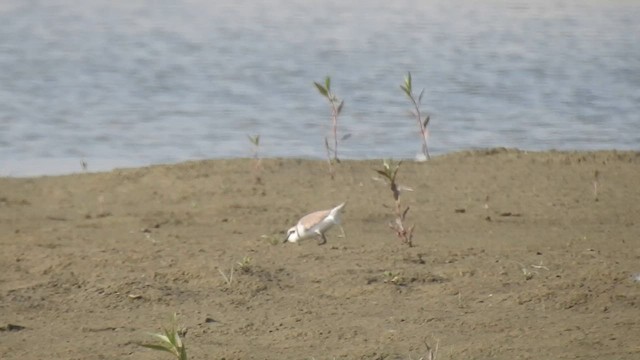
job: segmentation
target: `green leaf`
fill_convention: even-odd
[[[328,90],[320,84],[316,82],[314,82],[315,85],[319,92],[324,96],[328,98]]]
[[[252,135],[247,135],[247,136],[251,143],[255,145],[256,146],[260,145],[259,144],[260,135],[250,136]]]
[[[344,104],[344,100],[342,101],[341,101],[337,109],[337,114],[338,116],[341,112]]]
[[[325,87],[328,92],[330,92],[331,79],[330,76],[326,76],[325,81]]]
[[[348,134],[343,135],[341,139],[341,141],[343,141],[348,139],[353,135],[350,133],[346,133]]]
[[[187,360],[187,358],[186,347],[181,347],[180,352],[180,360]]]
[[[405,94],[409,97],[411,97],[411,95],[410,90],[405,86],[407,85],[401,85],[400,87]]]
[[[388,172],[381,170],[374,170],[378,173],[388,179],[390,179],[390,174]]]
[[[148,344],[140,343],[139,345],[143,347],[148,348],[154,350],[163,351],[168,352],[173,354],[174,352],[170,349],[162,345],[156,344]]]
[[[429,114],[425,119],[423,123],[423,127],[426,128],[429,123],[430,119],[430,118]]]
[[[423,88],[420,93],[418,99],[418,103],[421,103],[423,95],[424,95],[424,91],[425,89]]]
[[[170,344],[171,342],[168,336],[162,334],[156,333],[149,333],[149,335],[155,337],[164,343]]]
[[[410,94],[412,90],[412,79],[411,74],[412,73],[408,72],[406,77],[405,78],[405,88],[407,89],[407,93],[409,93]]]

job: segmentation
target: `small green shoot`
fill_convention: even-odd
[[[187,352],[186,347],[181,338],[180,333],[184,334],[184,330],[178,330],[176,315],[174,312],[170,327],[166,327],[163,329],[163,333],[150,333],[149,335],[153,336],[157,341],[156,343],[139,343],[139,345],[149,349],[167,352],[172,354],[177,360],[187,360]]]
[[[239,271],[243,272],[244,273],[251,273],[252,269],[252,264],[253,260],[250,256],[246,256],[241,259],[243,260],[236,263],[238,266]]]
[[[406,285],[406,280],[402,275],[401,273],[398,273],[390,271],[386,271],[383,273],[384,277],[383,283],[389,283],[400,286]]]
[[[389,227],[396,232],[396,234],[401,241],[409,246],[413,246],[412,242],[413,232],[415,224],[408,228],[404,225],[405,219],[410,207],[408,206],[403,209],[400,200],[401,187],[399,187],[396,181],[397,174],[403,161],[395,163],[391,160],[383,160],[383,168],[375,171],[382,176],[390,187],[391,192],[392,191],[395,204],[395,209],[394,213],[396,218],[394,223],[389,223]]]
[[[410,100],[414,108],[411,113],[413,117],[415,117],[418,123],[422,140],[422,155],[424,160],[429,160],[430,156],[427,143],[428,131],[427,127],[429,123],[430,119],[429,115],[423,118],[420,107],[423,95],[424,95],[424,87],[421,91],[417,98],[414,94],[412,88],[412,79],[411,74],[412,73],[408,72],[404,79],[404,83],[400,86],[402,90],[407,96]]]

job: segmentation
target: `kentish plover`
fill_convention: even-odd
[[[319,237],[319,246],[327,242],[324,233],[334,225],[340,226],[340,212],[345,206],[346,202],[344,202],[332,209],[317,211],[306,215],[299,220],[297,224],[288,230],[284,243],[289,242],[293,243],[306,238],[317,236]]]

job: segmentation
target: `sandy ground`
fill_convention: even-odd
[[[437,359],[640,359],[640,283],[633,278],[640,270],[640,152],[531,153],[500,149],[440,156],[427,163],[403,163],[398,180],[415,191],[402,193],[401,202],[411,206],[406,223],[415,225],[414,248],[401,244],[390,229],[392,196],[386,185],[374,179],[382,161],[345,161],[338,166],[335,181],[328,176],[325,161],[265,159],[257,184],[252,160],[217,160],[65,176],[0,180],[0,355],[1,359],[170,359],[169,355],[139,347],[136,342],[149,340],[147,332],[158,332],[175,311],[186,332],[185,342],[191,359],[418,359],[427,353],[426,344],[437,348]],[[285,231],[307,212],[331,207],[346,200],[343,239],[332,229],[324,246],[311,239],[297,245],[280,243]],[[235,268],[229,285],[220,272],[228,276]]]

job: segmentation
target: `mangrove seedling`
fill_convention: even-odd
[[[340,162],[338,155],[338,118],[342,111],[344,104],[344,100],[340,100],[331,89],[331,78],[327,76],[323,85],[322,83],[314,82],[314,84],[321,95],[328,100],[331,108],[331,112],[333,145],[330,145],[329,137],[325,136],[325,145],[331,176],[333,178],[335,172],[333,166],[333,162]],[[341,139],[344,140],[350,136],[347,134]]]
[[[413,246],[412,241],[413,233],[415,225],[411,225],[408,229],[405,224],[405,220],[410,207],[403,208],[400,199],[400,195],[403,188],[397,184],[396,177],[402,161],[395,163],[391,160],[383,160],[383,168],[375,170],[375,171],[382,176],[389,186],[394,199],[394,208],[395,222],[388,224],[391,229],[394,230],[399,239],[405,244],[409,246]]]
[[[423,118],[420,107],[422,98],[424,94],[424,87],[421,91],[417,98],[413,92],[411,72],[408,72],[404,79],[404,83],[400,86],[402,90],[407,96],[413,105],[413,109],[411,112],[412,116],[417,120],[422,140],[422,155],[425,161],[426,160],[430,159],[430,156],[427,143],[428,131],[427,127],[431,116],[427,115]]]

